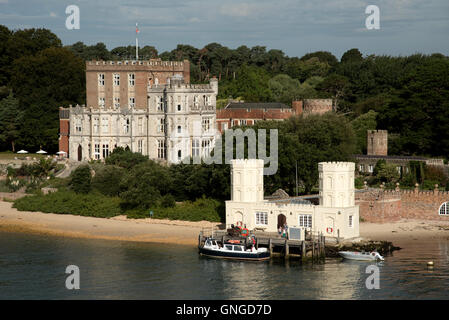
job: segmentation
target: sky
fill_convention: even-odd
[[[139,46],[150,45],[155,46],[159,53],[172,50],[179,44],[188,44],[200,48],[209,43],[216,42],[233,49],[241,45],[251,47],[257,45],[265,46],[269,49],[279,49],[289,56],[301,56],[307,53],[321,50],[330,52],[339,58],[346,50],[357,48],[365,55],[408,55],[416,53],[428,54],[438,52],[449,56],[449,0],[250,0],[66,0],[0,0],[0,23],[11,29],[36,28],[49,28],[67,45],[80,41],[90,45],[102,42],[110,49],[118,46],[135,45],[135,26],[137,21],[139,28]],[[365,10],[368,5],[377,5],[380,11],[380,29],[366,29],[365,22],[367,16]],[[66,29],[66,8],[70,5],[78,6],[80,13],[80,28],[72,30]]]

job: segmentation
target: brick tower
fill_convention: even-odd
[[[386,156],[388,153],[388,131],[386,130],[368,130],[367,133],[367,154],[370,155],[381,155]]]

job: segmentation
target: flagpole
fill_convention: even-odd
[[[138,37],[137,39],[138,31],[138,26],[136,22],[136,59],[138,62]]]

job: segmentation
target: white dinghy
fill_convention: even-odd
[[[371,252],[365,252],[345,251],[340,251],[339,253],[343,258],[351,260],[370,261],[374,261],[379,260],[383,261],[384,259],[379,253],[375,251]]]

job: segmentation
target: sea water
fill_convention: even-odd
[[[196,247],[165,244],[155,244],[134,242],[69,238],[21,233],[0,232],[0,299],[197,299],[449,299],[449,240],[423,241],[411,240],[403,249],[385,257],[385,262],[359,262],[328,258],[324,264],[302,264],[298,261],[273,260],[266,262],[239,262],[214,259],[199,256]],[[80,274],[80,289],[69,290],[66,286],[66,268],[70,265],[78,266]],[[379,272],[379,289],[367,289],[367,278],[373,274],[366,272],[370,265],[375,265]],[[426,261],[434,261],[434,268],[427,268]]]

